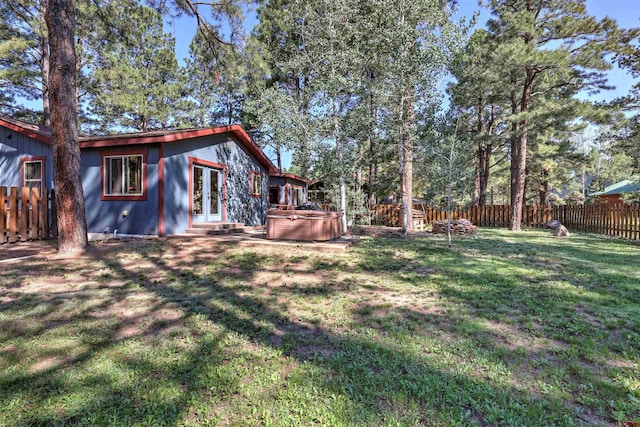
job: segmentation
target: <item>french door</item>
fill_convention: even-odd
[[[194,223],[203,222],[210,222],[221,221],[222,217],[221,189],[222,185],[221,170],[199,165],[193,165],[192,174],[193,189],[192,194],[192,219]]]

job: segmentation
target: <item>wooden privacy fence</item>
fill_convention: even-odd
[[[53,191],[49,192],[45,189],[42,196],[37,188],[0,187],[0,244],[31,240],[47,239],[53,236],[55,227],[50,227],[50,219],[56,216],[50,214],[50,200],[53,200]]]
[[[560,220],[569,230],[577,230],[631,239],[640,239],[640,204],[613,204],[604,205],[526,206],[523,210],[523,218],[522,225],[527,227],[542,228],[547,221],[554,219]],[[467,218],[475,225],[489,227],[508,227],[510,216],[510,205],[487,205],[464,208],[457,208],[452,211],[451,219]],[[371,211],[371,224],[380,225],[398,227],[401,223],[401,206],[397,204],[381,204],[373,207]],[[446,210],[432,208],[425,205],[414,204],[412,219],[415,228],[421,229],[435,221],[447,220]]]

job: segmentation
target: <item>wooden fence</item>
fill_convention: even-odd
[[[554,219],[560,220],[569,230],[577,230],[630,239],[640,239],[640,204],[614,204],[607,205],[526,206],[523,210],[523,218],[522,225],[527,227],[542,228],[547,221]],[[452,211],[452,219],[467,218],[475,225],[489,227],[508,227],[510,216],[510,205],[488,205],[465,208],[458,208]],[[371,212],[371,223],[375,225],[383,225],[397,227],[401,225],[401,206],[397,204],[381,204],[374,206]],[[413,219],[414,227],[420,229],[425,227],[434,221],[446,220],[446,211],[416,204],[413,208]]]
[[[50,208],[50,202],[53,198],[53,191],[49,192],[45,189],[42,196],[37,188],[0,187],[0,244],[31,240],[47,239],[55,236],[55,227],[50,227],[50,222],[55,216]]]

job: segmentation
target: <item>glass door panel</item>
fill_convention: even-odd
[[[221,182],[219,170],[203,166],[194,165],[192,172],[193,185],[192,200],[192,218],[193,222],[208,222],[221,221]]]
[[[210,194],[210,212],[213,217],[220,216],[220,210],[219,183],[219,171],[212,169],[209,170]],[[216,219],[220,221],[220,218]]]
[[[204,180],[203,168],[198,166],[194,166],[193,171],[193,205],[192,203],[193,210],[193,215],[204,215],[204,206],[203,202],[205,190],[204,185],[205,185]]]

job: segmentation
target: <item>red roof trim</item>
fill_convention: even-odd
[[[43,133],[24,127],[17,123],[10,122],[0,118],[0,125],[22,134],[26,136],[47,144],[50,145],[51,143],[51,138]],[[20,121],[15,120],[16,122]]]
[[[79,138],[80,149],[91,148],[98,148],[158,143],[170,143],[205,136],[227,133],[232,133],[238,140],[267,170],[269,174],[277,173],[277,169],[260,148],[255,143],[241,125],[232,125],[198,129],[166,131],[156,131],[144,133],[135,133],[105,136],[84,136]],[[31,128],[36,126],[18,120],[6,118],[6,120],[0,117],[0,125],[47,144],[51,145],[51,136]]]
[[[134,134],[106,136],[100,137],[88,137],[80,138],[80,147],[84,149],[87,148],[93,148],[156,143],[169,143],[206,136],[227,133],[232,133],[238,140],[267,170],[270,173],[277,171],[274,165],[240,125],[232,125],[209,128],[181,131],[167,131],[167,133],[156,135],[150,135],[142,133],[138,135]]]

